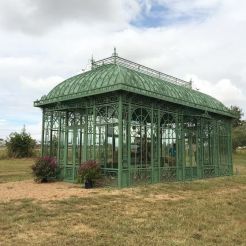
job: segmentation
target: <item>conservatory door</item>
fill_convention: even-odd
[[[186,129],[185,136],[185,146],[184,150],[185,158],[185,179],[192,179],[197,178],[197,142],[196,131],[193,130],[195,129]]]
[[[64,179],[68,181],[74,181],[77,177],[77,170],[80,163],[82,162],[83,158],[84,132],[84,128],[82,127],[68,127],[67,134],[67,142],[66,140],[67,145],[65,149],[66,162],[66,166],[64,174]]]
[[[204,123],[203,133],[202,131],[202,162],[203,176],[204,178],[216,176],[216,172],[213,159],[214,139],[213,127],[211,123],[212,122],[206,121]]]

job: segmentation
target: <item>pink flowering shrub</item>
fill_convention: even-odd
[[[96,181],[94,180],[100,178],[100,165],[97,164],[95,160],[89,160],[80,164],[79,168],[78,169],[78,182],[82,183],[82,182],[87,180]]]
[[[32,166],[33,175],[35,176],[35,181],[38,182],[46,182],[50,179],[56,177],[57,169],[57,162],[55,158],[54,157],[46,156],[44,157],[38,158]]]

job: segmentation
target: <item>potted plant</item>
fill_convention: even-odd
[[[33,175],[35,176],[35,181],[38,182],[47,182],[52,179],[56,178],[57,173],[58,169],[57,166],[57,162],[55,158],[53,157],[47,156],[37,158],[34,164],[32,166]]]
[[[85,182],[84,183],[86,189],[92,188],[96,179],[100,178],[100,167],[96,162],[95,160],[89,160],[80,164],[79,168],[78,169],[78,181],[81,183]]]

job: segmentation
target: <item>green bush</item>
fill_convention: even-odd
[[[36,143],[37,142],[33,139],[32,138],[28,132],[27,134],[25,129],[24,127],[20,134],[16,132],[10,134],[6,141],[7,153],[9,157],[19,158],[28,157],[32,157],[34,154],[34,150]]]
[[[58,170],[57,167],[57,162],[55,158],[53,157],[46,156],[44,157],[38,158],[32,167],[31,166],[34,175],[35,177],[35,181],[38,182],[46,182],[50,179],[55,178]]]
[[[233,128],[232,133],[232,146],[234,151],[235,151],[237,147],[241,147],[246,146],[246,124],[244,124],[235,128]]]

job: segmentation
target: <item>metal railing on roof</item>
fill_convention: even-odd
[[[192,81],[189,82],[172,76],[147,67],[128,60],[118,56],[116,52],[114,52],[112,56],[101,60],[95,61],[92,59],[91,63],[92,65],[92,69],[107,64],[118,64],[136,71],[155,77],[167,82],[173,83],[174,84],[183,86],[187,88],[192,88]]]

